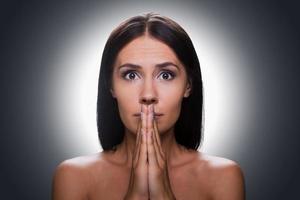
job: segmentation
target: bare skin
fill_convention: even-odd
[[[97,153],[97,154],[70,159],[65,161],[59,165],[56,171],[53,186],[53,200],[67,199],[80,200],[123,199],[127,193],[129,184],[130,175],[130,171],[125,164],[120,161],[119,157],[109,153]],[[173,193],[178,200],[187,200],[185,199],[196,200],[200,199],[207,200],[240,200],[244,199],[244,184],[242,172],[235,162],[222,158],[210,156],[204,154],[200,152],[191,152],[184,156],[181,163],[177,166],[169,166],[169,177]]]
[[[125,137],[115,152],[102,152],[92,155],[74,158],[61,163],[56,170],[53,182],[53,190],[52,194],[54,200],[67,200],[134,199],[192,199],[244,200],[244,180],[242,172],[237,163],[228,159],[206,155],[200,152],[186,149],[175,141],[174,126],[180,114],[181,104],[182,99],[189,96],[191,86],[187,80],[185,69],[172,50],[165,44],[146,35],[134,40],[128,44],[119,52],[113,72],[113,86],[111,90],[112,96],[117,99],[120,116],[125,128]],[[154,113],[162,113],[162,116],[153,118]],[[139,116],[135,116],[139,113],[143,113]],[[164,74],[169,76],[160,76]]]

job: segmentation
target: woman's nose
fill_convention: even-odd
[[[148,105],[152,104],[156,104],[158,100],[155,89],[154,88],[152,84],[152,83],[149,82],[148,84],[146,83],[143,88],[143,90],[140,96],[140,104],[144,104]]]
[[[152,104],[156,104],[157,101],[155,97],[142,97],[140,101],[141,104],[145,104],[148,105]]]

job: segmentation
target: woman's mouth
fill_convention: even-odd
[[[161,113],[155,113],[154,116],[157,117],[163,116],[163,114]],[[136,113],[134,114],[133,115],[133,116],[138,117],[142,116],[141,115],[140,113]]]

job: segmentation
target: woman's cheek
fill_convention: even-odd
[[[161,101],[161,105],[163,109],[165,115],[158,119],[158,127],[161,133],[162,134],[167,131],[171,129],[175,124],[177,121],[179,117],[181,108],[181,100],[175,95],[174,94],[173,98],[168,97]],[[174,98],[175,97],[177,98]]]
[[[178,119],[180,114],[181,108],[181,103],[177,101],[173,103],[172,106],[172,113],[170,117],[171,117],[170,122],[171,120],[171,126],[174,126]]]
[[[122,122],[126,129],[130,130],[129,131],[134,133],[135,132],[135,128],[137,124],[137,117],[132,116],[132,114],[135,112],[132,110],[129,109],[131,108],[127,108],[131,105],[125,102],[120,102],[118,103],[119,107],[119,114]]]
[[[136,90],[132,90],[126,89],[128,90],[119,90],[122,91],[118,96],[118,107],[121,120],[124,126],[131,132],[135,133],[138,121],[138,117],[134,117],[133,114],[137,112],[139,112],[140,107],[139,107],[137,98],[138,98],[135,93],[131,92]]]

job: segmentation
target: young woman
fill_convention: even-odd
[[[66,160],[57,167],[54,177],[52,195],[53,200],[85,200],[151,199],[213,200],[243,200],[245,195],[243,174],[238,164],[228,159],[207,155],[197,150],[201,143],[202,133],[202,115],[203,103],[201,70],[199,62],[191,40],[185,31],[175,21],[157,14],[150,13],[133,17],[120,24],[111,34],[105,46],[102,58],[98,89],[97,116],[99,138],[103,151],[95,154]]]

